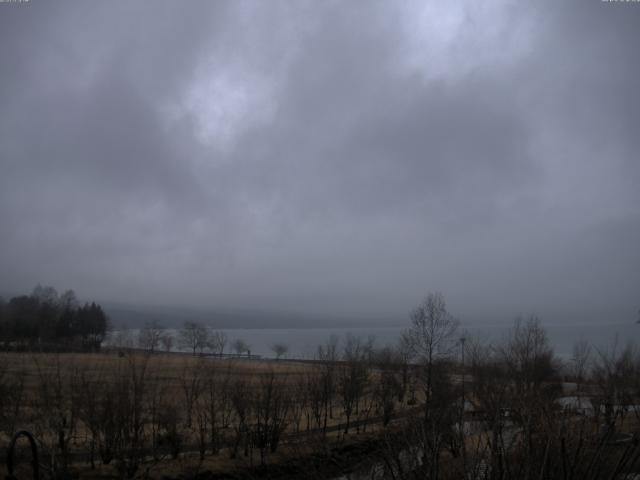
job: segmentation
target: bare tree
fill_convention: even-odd
[[[162,445],[166,440],[160,427],[162,416],[167,411],[169,400],[173,403],[173,399],[170,394],[168,386],[163,380],[162,374],[154,369],[147,384],[147,394],[145,397],[145,404],[144,408],[148,419],[146,430],[148,431],[152,457],[158,462],[162,457],[161,450]]]
[[[216,363],[206,369],[203,381],[203,391],[200,408],[203,412],[209,434],[209,442],[213,453],[217,454],[221,448],[223,430],[228,427],[231,406],[230,399],[230,381],[232,377],[229,366],[224,374],[219,373]]]
[[[549,342],[546,332],[542,327],[539,320],[536,316],[531,316],[525,321],[519,318],[515,322],[506,342],[499,350],[505,364],[508,368],[518,394],[528,393],[538,388],[547,380],[556,374],[558,367],[555,362],[553,350]]]
[[[295,433],[300,433],[300,427],[304,412],[308,410],[309,396],[309,391],[307,387],[306,378],[299,378],[290,390],[292,398],[290,406],[290,420]]]
[[[260,382],[252,396],[253,402],[253,412],[255,422],[252,426],[252,438],[260,453],[261,465],[264,465],[267,449],[272,453],[276,452],[281,437],[287,425],[286,421],[290,403],[289,396],[287,390],[286,379],[278,377],[272,370],[260,377]]]
[[[522,463],[527,469],[531,468],[538,453],[536,440],[544,434],[543,430],[548,423],[548,413],[553,410],[556,400],[560,393],[560,386],[555,382],[551,382],[559,370],[545,330],[536,316],[530,316],[526,322],[517,319],[505,344],[498,349],[510,386],[510,397],[506,405],[511,421],[520,428],[523,439],[523,448],[521,452],[524,458]],[[532,471],[527,471],[524,475],[530,475]]]
[[[184,403],[185,421],[187,428],[191,428],[192,426],[193,414],[195,406],[204,389],[204,364],[198,362],[198,364],[194,366],[190,361],[189,363],[185,363],[180,380]]]
[[[374,388],[374,396],[376,403],[376,411],[382,414],[383,418],[383,426],[387,426],[390,422],[396,406],[396,400],[402,401],[403,396],[402,389],[402,380],[397,377],[398,363],[398,356],[396,351],[389,348],[385,348],[377,352],[374,364],[378,373],[378,378]]]
[[[398,390],[398,401],[403,402],[407,394],[411,379],[411,372],[410,365],[413,355],[413,348],[409,337],[406,334],[401,336],[395,348],[395,351],[392,357],[395,361],[399,370],[400,376],[400,387]]]
[[[38,373],[37,392],[37,400],[33,406],[36,414],[35,429],[38,435],[42,439],[45,452],[50,458],[50,464],[55,470],[59,467],[66,470],[69,460],[69,447],[77,425],[77,401],[74,372],[71,372],[69,367],[63,364],[59,355],[55,355],[46,362],[42,362],[38,356],[33,357],[34,364]]]
[[[350,424],[353,413],[358,414],[362,398],[369,380],[369,374],[366,361],[368,353],[367,345],[360,339],[349,334],[346,339],[343,356],[343,361],[340,365],[338,377],[338,387],[341,400],[346,421],[344,433],[349,433]]]
[[[504,414],[512,398],[512,385],[507,368],[501,355],[491,346],[483,344],[477,339],[471,338],[466,341],[467,364],[472,378],[470,396],[477,411],[483,412],[482,421],[482,427],[487,436],[479,436],[476,442],[476,453],[481,452],[476,463],[482,462],[490,466],[497,478],[504,478],[507,467],[503,452],[508,451],[509,445],[505,444],[505,432],[508,419]],[[468,464],[468,468],[472,468],[472,464]]]
[[[230,458],[236,458],[240,447],[242,443],[244,447],[244,455],[248,457],[250,444],[249,439],[249,424],[252,414],[251,407],[252,409],[251,392],[247,380],[242,377],[236,377],[230,387],[231,394],[230,401],[234,411],[235,419],[233,425],[235,433],[235,437],[232,448],[230,450]]]
[[[420,305],[411,312],[411,326],[404,334],[404,340],[410,347],[413,353],[417,357],[424,368],[425,379],[425,397],[427,404],[432,394],[432,381],[435,362],[440,359],[447,358],[452,352],[455,345],[455,334],[459,323],[450,315],[446,308],[446,304],[443,295],[439,293],[429,293]]]
[[[591,355],[591,346],[588,341],[582,339],[574,344],[572,355],[570,362],[570,371],[578,387],[579,388],[589,370],[589,363]]]
[[[272,344],[271,349],[274,353],[276,355],[276,359],[278,360],[287,353],[289,348],[287,344],[281,343],[277,343],[273,345]]]
[[[124,386],[124,391],[120,391],[118,402],[120,406],[121,426],[120,437],[121,447],[118,451],[117,462],[118,469],[122,475],[132,479],[136,474],[144,457],[144,446],[146,434],[145,427],[146,422],[145,409],[145,399],[148,394],[148,377],[149,355],[134,355],[126,356],[126,367],[124,382],[120,385]]]
[[[23,419],[22,412],[20,406],[24,398],[24,375],[20,375],[19,372],[9,372],[8,363],[6,359],[2,357],[0,360],[0,432],[5,434],[9,438],[14,434],[15,428]]]
[[[148,352],[153,353],[159,346],[164,335],[165,329],[158,321],[154,320],[150,322],[147,322],[143,328],[139,331],[138,338],[138,346],[143,349],[147,350]]]
[[[104,388],[103,373],[101,369],[96,372],[92,372],[88,366],[84,365],[80,370],[78,376],[80,384],[77,388],[76,394],[79,407],[78,415],[80,420],[84,425],[89,437],[89,444],[90,464],[92,469],[95,469],[95,454],[101,439],[101,423],[102,419],[99,414],[99,408],[100,402],[104,400]]]
[[[319,345],[317,351],[317,359],[321,362],[323,372],[322,376],[323,394],[323,399],[325,403],[325,415],[323,431],[326,431],[327,421],[327,417],[333,419],[333,400],[335,395],[336,385],[336,375],[338,356],[339,337],[332,334],[324,345]]]
[[[456,404],[452,389],[450,373],[446,362],[454,351],[458,323],[447,310],[443,295],[439,293],[429,293],[422,302],[411,313],[411,326],[404,334],[406,342],[410,345],[414,356],[419,361],[424,398],[424,415],[422,419],[422,430],[417,440],[424,450],[425,462],[428,467],[428,478],[438,478],[440,467],[441,450],[447,439],[452,438],[451,431],[457,417],[454,405]]]
[[[214,331],[209,337],[209,343],[208,347],[210,351],[216,355],[222,356],[223,353],[228,341],[227,335],[223,332],[219,331]]]
[[[594,360],[593,373],[593,378],[596,382],[599,392],[597,396],[593,399],[603,407],[606,424],[610,431],[614,430],[618,419],[622,427],[629,406],[635,404],[635,396],[638,391],[638,380],[640,369],[640,353],[635,345],[630,344],[619,350],[616,340],[612,347],[606,350],[598,351]],[[597,412],[601,409],[597,408]]]
[[[121,349],[128,349],[133,348],[135,344],[134,341],[131,330],[122,329],[109,332],[109,344]]]
[[[174,342],[174,338],[171,334],[167,333],[165,333],[160,337],[160,342],[162,346],[167,353],[171,352],[173,347]]]
[[[117,364],[96,372],[86,368],[78,375],[78,386],[76,394],[78,405],[78,415],[90,435],[90,461],[94,463],[94,453],[97,448],[101,461],[106,465],[114,461],[121,478],[134,478],[143,460],[148,420],[147,416],[148,398],[150,390],[148,375],[148,365],[149,355],[133,354],[120,357]]]
[[[243,340],[238,338],[232,343],[232,347],[235,352],[239,356],[246,352],[249,352],[250,348],[250,346]]]
[[[339,336],[335,335],[331,335],[328,339],[325,344],[319,345],[317,349],[317,356],[318,360],[326,362],[336,362],[338,359]]]
[[[209,338],[209,332],[206,327],[196,322],[188,321],[184,323],[183,327],[179,332],[179,345],[183,348],[190,349],[194,356],[198,350],[201,353],[207,347]]]

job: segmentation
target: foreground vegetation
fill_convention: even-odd
[[[554,355],[543,328],[535,318],[516,322],[508,338],[493,346],[460,335],[441,295],[431,293],[411,315],[411,324],[397,346],[375,349],[372,342],[357,338],[331,339],[318,348],[315,362],[236,359],[186,354],[159,353],[153,350],[116,350],[99,354],[3,353],[0,366],[0,442],[6,444],[15,430],[26,427],[39,439],[45,469],[50,475],[73,472],[83,478],[328,478],[357,463],[367,478],[466,479],[564,479],[629,478],[639,470],[638,429],[640,422],[640,355],[634,345],[605,352],[592,351],[586,343],[577,343],[572,360],[561,363]]]

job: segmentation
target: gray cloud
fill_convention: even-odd
[[[551,320],[634,316],[640,285],[640,201],[638,59],[640,8],[633,4],[594,2],[399,3],[235,2],[32,2],[0,5],[0,225],[0,291],[18,292],[41,282],[76,288],[81,296],[129,302],[235,307],[304,312],[337,317],[400,320],[428,289],[444,291],[453,312],[470,322],[534,311]]]

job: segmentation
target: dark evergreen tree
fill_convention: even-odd
[[[68,348],[99,349],[108,329],[109,321],[101,306],[93,302],[79,307],[73,290],[66,291],[61,297],[52,287],[38,285],[29,296],[25,295],[11,298],[7,304],[0,298],[0,338],[5,348],[32,349],[55,348],[63,347]]]

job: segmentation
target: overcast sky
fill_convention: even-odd
[[[405,322],[409,310],[429,291],[442,291],[452,312],[466,322],[535,312],[547,321],[635,321],[640,300],[640,3],[582,1],[231,1],[33,1],[0,4],[0,292],[28,292],[37,282],[75,291],[83,298],[142,304],[241,308]]]

